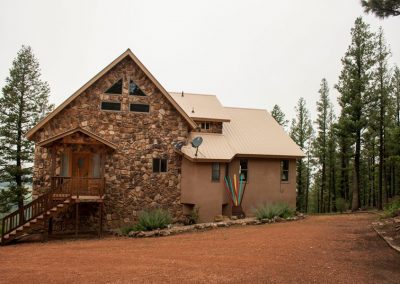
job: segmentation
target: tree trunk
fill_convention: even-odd
[[[357,130],[356,133],[356,147],[355,151],[354,168],[354,176],[353,181],[354,179],[352,194],[352,208],[351,206],[352,211],[357,211],[360,207],[360,163],[361,147],[361,130]]]

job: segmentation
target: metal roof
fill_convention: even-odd
[[[275,120],[266,110],[256,109],[222,107],[224,116],[229,118],[229,122],[223,122],[223,129],[222,134],[195,132],[191,132],[189,139],[199,136],[203,138],[203,142],[199,149],[197,157],[195,155],[196,150],[190,144],[183,146],[181,150],[184,155],[191,160],[196,161],[229,161],[236,156],[249,157],[293,157],[297,158],[305,156],[303,152]],[[213,114],[214,118],[219,114]],[[199,100],[205,96],[199,97]],[[181,107],[186,110],[184,106]]]

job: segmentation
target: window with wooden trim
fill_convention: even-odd
[[[210,129],[210,123],[208,122],[204,122],[200,123],[200,128],[204,130],[206,130]]]
[[[281,181],[289,181],[289,160],[281,160]]]
[[[61,161],[61,170],[60,175],[64,177],[68,177],[69,175],[69,153],[63,153]]]
[[[108,89],[105,92],[105,93],[110,94],[122,94],[122,92],[123,80],[121,79],[119,80],[115,83]]]
[[[120,111],[121,109],[121,103],[119,102],[101,102],[101,109],[103,110],[116,111]]]
[[[130,80],[129,87],[129,95],[138,96],[147,96],[144,93],[138,86],[134,81]]]
[[[140,112],[149,113],[150,110],[150,106],[147,104],[141,104],[134,103],[130,104],[130,111],[135,112]]]
[[[244,181],[248,181],[248,160],[246,159],[241,159],[239,165],[239,178],[243,180]]]
[[[212,169],[211,180],[214,182],[219,182],[220,180],[220,163],[218,163],[214,162],[213,164],[212,162]]]
[[[153,158],[153,172],[156,173],[167,172],[167,159],[157,158]]]

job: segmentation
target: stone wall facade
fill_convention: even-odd
[[[201,125],[202,122],[206,122],[204,121],[194,121],[199,125],[198,130],[198,131],[208,133],[217,133],[222,134],[223,128],[223,123],[221,122],[214,122],[216,121],[209,122],[207,120],[207,123],[209,123],[210,128],[208,129],[201,129],[200,125]]]
[[[128,225],[136,221],[138,212],[153,207],[160,207],[168,210],[176,218],[180,218],[182,214],[182,206],[180,200],[181,156],[174,151],[173,143],[187,140],[189,129],[189,124],[164,96],[147,76],[128,56],[120,62],[82,93],[33,135],[33,140],[37,143],[64,132],[79,127],[85,129],[117,145],[117,149],[105,151],[103,157],[103,172],[106,182],[104,208],[105,228],[110,229]],[[60,158],[67,148],[71,151],[71,147],[58,145],[57,149],[36,146],[35,151],[33,192],[49,189],[51,181],[51,176],[60,174]],[[153,173],[152,166],[152,158],[168,158],[167,173]],[[129,111],[129,104],[135,102],[150,104],[150,113],[138,113]],[[121,102],[121,111],[105,111],[100,109],[101,101]],[[103,93],[122,77],[123,89],[122,95],[112,95]],[[134,81],[146,95],[141,97],[129,95],[129,80]],[[55,154],[56,162],[52,161]]]

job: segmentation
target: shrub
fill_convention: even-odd
[[[389,203],[385,206],[384,211],[384,217],[391,217],[400,216],[400,197],[396,197]]]
[[[348,202],[343,198],[337,198],[336,201],[336,208],[338,212],[342,213],[346,211],[347,211],[347,210],[349,206]]]
[[[257,208],[256,208],[254,212],[257,219],[261,220],[262,219],[273,219],[274,217],[278,217],[285,218],[292,217],[294,214],[294,210],[291,209],[287,204],[281,203],[279,204],[263,204]]]
[[[166,211],[162,209],[151,209],[153,210],[142,211],[139,215],[138,223],[134,226],[134,230],[137,231],[150,231],[150,230],[166,228],[172,221],[171,215]]]
[[[195,206],[191,211],[189,214],[185,215],[184,223],[185,225],[189,225],[196,224],[198,222],[199,216],[199,207]]]

